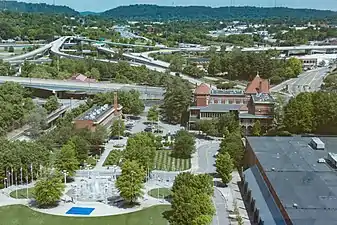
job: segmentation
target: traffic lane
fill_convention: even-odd
[[[212,225],[228,225],[230,224],[228,211],[227,210],[227,205],[225,200],[219,190],[215,188],[214,191],[213,201],[216,211],[215,215],[213,217]]]
[[[328,70],[326,69],[328,68],[319,68],[314,70],[308,71],[298,76],[293,84],[290,85],[290,90],[295,94],[306,91],[313,91],[317,90],[316,86],[320,86],[320,84],[321,84],[319,79],[325,75]],[[303,87],[306,86],[308,87]]]
[[[214,157],[217,152],[219,148],[220,142],[218,141],[206,141],[202,140],[203,143],[197,148],[198,154],[198,172],[207,173],[214,173],[216,172],[215,163],[215,157]]]

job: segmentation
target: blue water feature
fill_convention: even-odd
[[[95,208],[78,207],[77,207],[73,207],[67,211],[66,214],[79,215],[89,215],[93,212]]]

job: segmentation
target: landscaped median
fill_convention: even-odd
[[[147,225],[151,224],[158,225],[167,225],[167,220],[163,218],[163,212],[164,212],[170,209],[170,206],[165,206],[163,205],[150,207],[143,210],[131,213],[124,214],[112,216],[96,217],[84,217],[86,218],[58,216],[46,214],[34,211],[26,206],[14,205],[16,206],[10,206],[0,207],[0,224],[7,225],[58,225],[62,224],[83,225],[93,225],[91,224],[100,225]]]
[[[20,199],[27,199],[27,189],[25,188],[21,189],[16,190],[18,191],[13,191],[10,193],[10,197]],[[33,196],[33,192],[34,188],[28,188],[28,198],[32,198]]]
[[[172,194],[171,190],[167,188],[153,188],[155,189],[151,189],[148,193],[148,195],[151,195],[149,196],[156,198],[161,199],[165,198],[164,199],[170,198],[171,194]]]
[[[186,159],[176,158],[171,156],[172,151],[168,150],[158,150],[157,152],[156,150],[155,166],[155,170],[174,171],[182,171],[187,170],[191,168],[191,159]]]

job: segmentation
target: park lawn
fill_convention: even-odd
[[[171,157],[171,151],[169,150],[158,150],[156,151],[155,164],[155,168],[156,170],[173,171],[182,171],[187,170],[191,168],[191,159],[183,159]]]
[[[103,166],[110,166],[117,165],[118,167],[121,157],[122,159],[122,151],[118,150],[112,150],[109,154],[104,163]]]
[[[171,196],[172,193],[170,189],[166,188],[153,188],[155,189],[152,189],[147,193],[151,196],[155,198],[160,198],[158,199],[166,198],[170,196]],[[159,193],[158,194],[158,189],[159,189]]]
[[[27,199],[27,189],[25,188],[23,189],[18,189],[17,192],[18,199]],[[28,188],[28,198],[32,198],[33,196],[33,188]],[[12,198],[16,198],[16,191],[14,191],[10,193],[10,195]]]
[[[140,211],[126,214],[112,216],[98,217],[70,217],[50,215],[34,211],[25,206],[16,205],[14,206],[10,206],[0,207],[0,224],[3,225],[59,225],[63,224],[66,225],[70,224],[73,225],[147,225],[151,224],[156,225],[167,225],[167,221],[163,217],[162,213],[170,209],[170,206],[164,205],[151,207]]]

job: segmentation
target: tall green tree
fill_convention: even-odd
[[[181,158],[191,158],[192,155],[195,151],[195,140],[194,136],[187,131],[185,130],[181,130],[179,131],[178,131],[174,142],[172,154],[176,157]]]
[[[312,98],[313,94],[311,93],[302,93],[298,95],[297,94],[296,98],[291,99],[284,109],[284,120],[283,122],[287,130],[292,133],[309,133],[313,131],[313,127],[314,115],[313,111],[315,106],[313,104]]]
[[[142,132],[143,133],[138,133],[128,139],[126,148],[124,151],[124,158],[127,160],[133,161],[137,161],[145,170],[150,171],[154,169],[155,161],[156,149],[157,145],[156,140],[153,134]]]
[[[152,106],[149,110],[147,114],[147,120],[150,121],[158,121],[159,119],[159,114],[158,107],[156,106]]]
[[[64,183],[62,181],[62,176],[60,176],[55,174],[51,174],[46,177],[44,177],[38,180],[34,187],[33,195],[39,207],[43,208],[46,207],[55,206],[57,203],[61,198],[63,194],[65,187]]]
[[[144,179],[146,174],[144,169],[135,161],[129,161],[127,160],[123,162],[121,175],[117,178],[116,185],[120,193],[120,196],[125,200],[131,204],[136,202],[138,198],[142,197],[143,195],[143,191],[142,191]]]
[[[30,135],[35,138],[39,136],[43,130],[47,128],[48,127],[47,118],[47,112],[44,108],[37,106],[31,111],[29,113],[25,115],[25,119],[24,120],[30,127],[29,132],[30,130]]]
[[[286,65],[292,69],[295,75],[299,75],[302,71],[303,65],[301,60],[297,58],[293,57],[291,57],[291,58],[287,60]]]
[[[55,166],[56,169],[60,171],[65,171],[67,172],[69,176],[73,176],[75,172],[78,168],[79,163],[78,162],[76,156],[76,148],[73,142],[69,141],[64,145],[58,153],[56,157]]]
[[[180,56],[175,56],[171,59],[170,64],[170,66],[169,67],[171,71],[176,72],[181,72],[183,70],[183,66],[185,62],[184,63],[184,58]]]
[[[212,177],[206,174],[200,175],[195,175],[188,173],[180,173],[176,178],[172,190],[172,209],[168,217],[170,224],[177,225],[187,225],[185,224],[197,225],[201,224],[206,225],[210,224],[212,221],[213,215],[215,212],[214,206],[211,197],[213,194],[213,184]]]
[[[175,123],[175,124],[184,122],[183,119],[192,100],[192,93],[190,89],[187,84],[183,82],[179,82],[178,80],[174,80],[174,82],[167,85],[166,90],[164,96],[164,102],[162,106],[161,107],[161,111],[164,119],[171,123]]]
[[[116,119],[118,120],[114,120],[112,125],[111,128],[111,136],[114,137],[118,137],[123,136],[125,129],[125,125],[123,120],[121,119]]]
[[[54,95],[53,95],[49,97],[44,105],[44,108],[48,111],[46,112],[50,113],[56,110],[60,105],[56,96]]]
[[[221,178],[223,183],[226,184],[230,182],[232,178],[232,174],[231,173],[233,172],[234,166],[233,162],[230,156],[227,152],[225,152],[217,155],[216,162],[216,170],[218,174],[219,174]]]
[[[80,136],[80,135],[76,135],[71,138],[71,142],[73,143],[75,147],[76,157],[78,161],[78,162],[82,163],[86,160],[87,160],[89,154],[90,148],[90,142],[86,139]]]
[[[221,141],[220,146],[220,154],[227,152],[230,156],[232,159],[235,166],[235,167],[239,167],[242,165],[242,161],[244,153],[244,149],[243,144],[241,138],[240,132],[239,131],[235,131],[237,132],[230,133]]]
[[[260,120],[256,120],[253,125],[252,131],[252,135],[255,136],[260,136],[262,131]]]
[[[221,72],[221,66],[220,57],[216,56],[213,56],[210,61],[208,68],[208,72],[209,74],[214,76],[215,75],[216,75]]]

